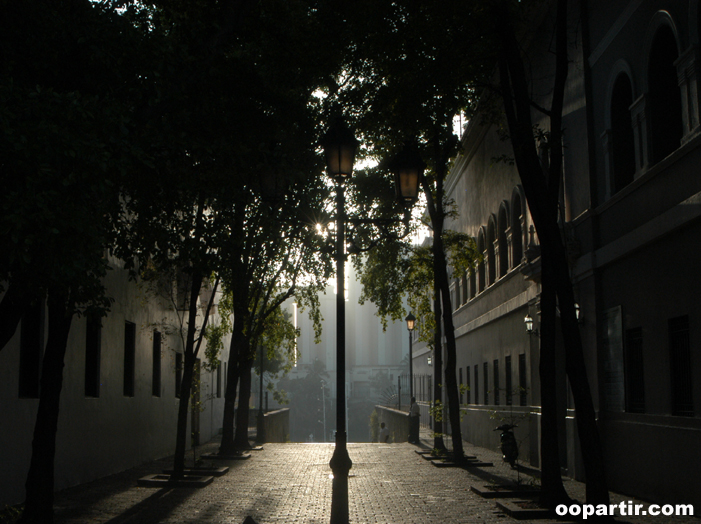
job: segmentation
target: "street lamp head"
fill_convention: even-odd
[[[331,126],[321,140],[321,144],[324,149],[328,175],[337,182],[342,182],[352,175],[353,165],[358,143],[353,133],[341,117],[336,117]]]
[[[407,325],[407,327],[408,331],[412,332],[414,330],[415,326],[416,319],[411,312],[409,315],[405,318]]]
[[[418,199],[418,195],[420,179],[426,166],[419,153],[417,145],[413,142],[407,141],[401,151],[391,162],[389,167],[395,178],[396,191],[398,200],[406,207],[412,206]]]
[[[527,333],[529,334],[533,333],[534,328],[533,325],[533,318],[529,315],[527,315],[524,319],[524,321]]]

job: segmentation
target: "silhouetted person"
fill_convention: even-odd
[[[383,443],[387,443],[389,440],[389,430],[386,426],[384,422],[380,423],[379,442]]]
[[[416,401],[415,397],[411,397],[411,406],[409,412],[410,423],[409,426],[409,443],[419,444],[420,411],[420,408]]]

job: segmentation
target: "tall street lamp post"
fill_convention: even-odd
[[[413,356],[412,351],[413,337],[413,333],[415,326],[416,319],[411,312],[405,319],[407,324],[407,328],[409,333],[409,377],[410,399],[414,397],[413,388]]]
[[[336,331],[337,339],[336,364],[337,370],[337,398],[335,448],[330,463],[333,474],[331,519],[331,523],[349,523],[348,490],[348,474],[353,464],[347,450],[346,420],[345,413],[345,285],[345,202],[344,183],[352,174],[354,159],[358,143],[352,132],[342,121],[337,120],[328,131],[323,140],[323,144],[327,166],[327,173],[336,182],[336,260],[337,294],[336,300],[337,312]]]
[[[327,174],[335,181],[336,195],[336,238],[337,318],[336,330],[337,342],[336,360],[337,372],[337,398],[335,448],[330,463],[333,475],[331,519],[331,524],[349,524],[348,475],[353,464],[347,450],[346,417],[345,359],[345,262],[346,258],[345,239],[345,227],[346,221],[344,184],[351,176],[358,143],[351,131],[340,118],[334,121],[322,140],[327,166]],[[411,166],[405,158],[417,158],[418,150],[413,155],[404,152],[398,156],[392,169],[397,183],[397,197],[408,208],[418,199],[418,183],[423,167],[422,161]],[[353,219],[353,223],[376,223],[372,220]],[[387,224],[386,220],[376,222]]]

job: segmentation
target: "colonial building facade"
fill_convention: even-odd
[[[565,160],[561,210],[562,233],[567,243],[586,356],[587,371],[598,416],[610,489],[655,501],[701,504],[701,484],[697,470],[701,460],[701,309],[697,304],[701,283],[697,273],[701,252],[701,148],[700,119],[701,91],[699,83],[701,14],[698,1],[637,0],[614,2],[572,2],[570,63],[564,113]],[[539,337],[525,332],[524,317],[531,316],[539,329],[539,246],[516,168],[496,158],[512,156],[508,141],[500,140],[497,127],[475,116],[465,130],[462,154],[456,159],[448,180],[450,195],[458,204],[459,216],[449,227],[473,235],[484,256],[474,275],[454,275],[452,294],[458,353],[458,381],[470,387],[463,397],[463,436],[481,447],[499,447],[493,416],[516,421],[522,461],[539,466]],[[576,417],[566,381],[561,347],[558,355],[561,463],[567,475],[584,479],[576,434]],[[529,36],[527,52],[534,91],[546,102],[552,85],[551,16],[543,17],[543,26]],[[414,351],[415,373],[430,371],[426,349]],[[547,130],[547,120],[540,119],[541,128]]]

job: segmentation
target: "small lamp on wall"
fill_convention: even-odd
[[[534,323],[533,319],[530,315],[526,315],[524,319],[525,328],[528,335],[534,335],[539,336],[538,328],[534,328]]]

